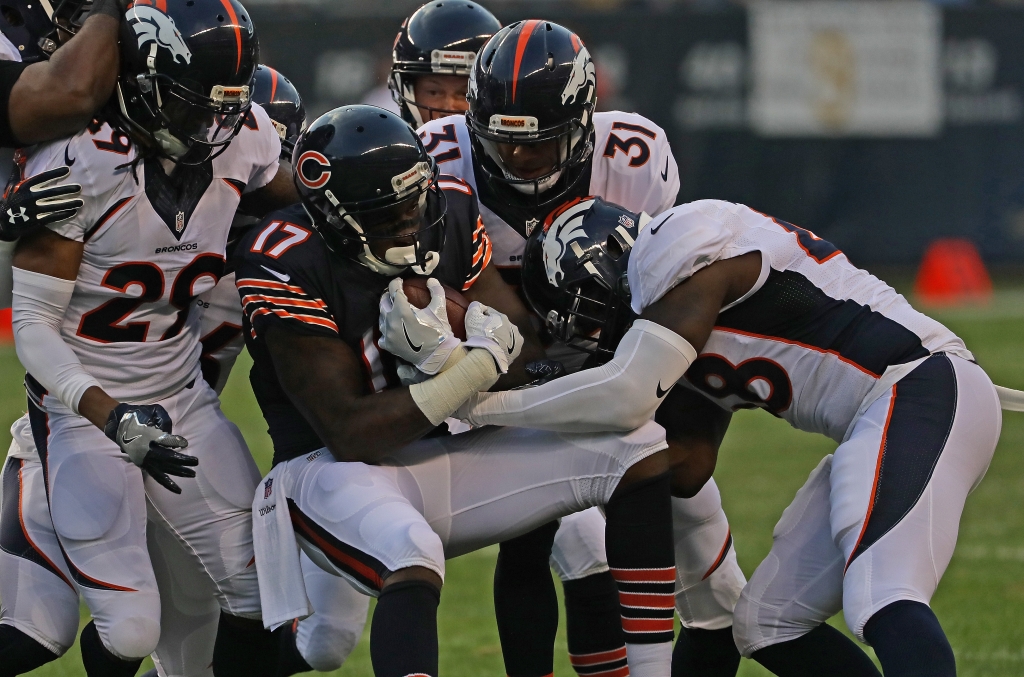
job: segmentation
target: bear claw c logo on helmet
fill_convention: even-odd
[[[317,189],[323,187],[330,179],[332,173],[330,170],[331,165],[328,159],[320,152],[311,150],[307,150],[299,156],[297,163],[297,176],[300,182],[309,189]],[[316,175],[313,165],[319,166],[320,170],[319,175]]]
[[[154,7],[136,4],[129,12],[126,17],[138,39],[138,47],[141,52],[146,43],[155,42],[158,46],[170,51],[174,62],[178,62],[180,58],[186,65],[190,64],[192,55],[181,34],[178,30],[172,18]]]

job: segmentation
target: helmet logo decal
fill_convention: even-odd
[[[308,150],[301,154],[297,162],[297,176],[300,182],[309,189],[316,189],[323,187],[331,179],[330,163],[326,157],[318,151]]]
[[[578,104],[590,99],[596,91],[596,73],[594,64],[590,57],[589,52],[585,47],[581,47],[574,58],[571,75],[561,94],[561,101],[563,105]],[[585,96],[580,95],[585,92]],[[589,90],[585,89],[589,86]]]
[[[136,4],[130,11],[127,16],[129,24],[137,35],[139,51],[148,43],[154,43],[170,52],[174,62],[179,63],[190,64],[192,56],[191,52],[177,28],[172,18],[154,7]]]
[[[516,98],[516,90],[521,63],[530,38],[535,28],[542,22],[539,20],[527,20],[523,24],[520,30],[516,46],[515,57],[513,68],[512,95],[512,101],[514,102]]]
[[[593,204],[593,200],[583,200],[574,204],[560,214],[553,224],[548,227],[543,243],[543,257],[548,281],[553,286],[557,286],[564,275],[562,268],[562,261],[573,241],[587,235],[583,225],[583,219],[590,208]]]

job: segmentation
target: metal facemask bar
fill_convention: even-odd
[[[629,305],[621,300],[620,294],[602,287],[607,293],[606,300],[600,300],[584,293],[581,289],[585,282],[565,290],[572,299],[567,310],[563,314],[554,309],[550,310],[545,318],[545,326],[555,339],[573,349],[593,355],[601,365],[613,358],[618,342],[635,317]],[[603,318],[581,311],[581,306],[585,303],[595,310],[605,309]],[[596,328],[588,332],[581,333],[579,324],[590,324]],[[628,284],[624,274],[617,284],[625,287],[628,297]],[[587,281],[597,282],[596,278],[591,278]]]
[[[343,233],[350,229],[362,247],[358,255],[359,261],[375,272],[386,275],[398,275],[409,269],[419,275],[430,275],[440,261],[440,251],[444,242],[447,207],[447,201],[443,192],[437,189],[437,169],[435,163],[423,161],[419,163],[411,170],[393,178],[395,205],[418,195],[420,220],[426,220],[428,210],[428,195],[433,191],[441,201],[438,215],[433,221],[416,231],[401,236],[369,234],[357,218],[358,214],[353,214],[343,206],[330,189],[323,191],[332,209],[326,216],[329,225],[348,239]],[[373,253],[370,245],[373,241],[401,239],[410,238],[414,244],[389,248],[382,259]],[[432,238],[434,242],[427,243],[427,238]]]
[[[415,98],[414,83],[415,77],[429,74],[470,77],[477,56],[476,52],[470,52],[451,50],[432,50],[429,71],[424,69],[425,63],[402,61],[394,63],[388,85],[394,100],[399,106],[406,106],[416,122],[417,127],[422,126],[428,120],[423,120],[419,109],[442,114],[446,116],[460,114],[464,111],[432,107],[417,103]]]
[[[118,100],[122,115],[139,129],[152,136],[165,156],[179,164],[199,165],[222,154],[242,128],[251,106],[249,85],[234,86],[214,85],[208,96],[194,92],[168,76],[156,72],[155,63],[158,46],[154,41],[147,59],[148,73],[136,75],[136,84],[142,95],[139,99],[149,115],[161,124],[161,130],[151,131],[131,118],[126,106],[124,94],[118,85]],[[194,133],[181,128],[165,111],[170,99],[175,99],[192,111],[209,116],[211,124],[198,127]],[[204,148],[207,152],[193,152],[195,148]],[[149,95],[155,104],[151,105]]]
[[[54,4],[47,0],[39,0],[39,5],[50,19],[54,28],[47,34],[39,38],[38,46],[45,58],[49,58],[61,44],[58,30],[73,36],[80,30],[92,7],[92,0],[58,0]]]
[[[507,116],[495,114],[491,116],[486,130],[481,130],[477,124],[471,124],[471,135],[501,173],[495,173],[486,162],[478,163],[488,178],[505,184],[525,195],[534,197],[534,206],[541,206],[558,199],[557,195],[545,201],[540,197],[559,182],[565,171],[585,161],[593,153],[593,141],[587,125],[588,115],[581,121],[573,120],[566,124],[540,131],[537,118],[530,116]],[[558,144],[557,159],[551,170],[542,176],[532,179],[522,179],[516,176],[501,158],[497,144],[532,144],[553,140]],[[580,178],[581,174],[574,177],[567,190],[571,189]]]

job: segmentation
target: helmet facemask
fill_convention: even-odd
[[[477,56],[475,52],[444,50],[432,50],[429,69],[423,63],[400,61],[395,62],[388,80],[388,84],[393,100],[411,115],[417,128],[429,121],[422,118],[421,110],[427,110],[430,114],[439,113],[443,116],[462,114],[464,110],[447,109],[429,106],[416,101],[415,88],[416,78],[428,75],[434,75],[464,77],[468,80],[471,74]]]
[[[445,241],[447,202],[444,195],[437,185],[438,170],[434,162],[420,162],[411,170],[391,180],[396,193],[366,204],[344,206],[328,188],[316,210],[323,216],[310,215],[332,250],[355,251],[355,259],[378,274],[394,276],[409,270],[419,275],[430,275],[440,261],[440,253]],[[380,255],[375,251],[381,243],[392,244]]]
[[[631,296],[627,275],[628,259],[637,234],[651,219],[646,213],[634,214],[594,197],[568,201],[553,212],[528,240],[524,254],[523,291],[532,310],[544,320],[545,327],[552,337],[575,349],[591,354],[598,365],[611,359],[620,340],[635,318],[630,305]]]
[[[134,130],[150,137],[161,154],[181,165],[199,165],[222,154],[243,126],[251,106],[249,86],[213,86],[208,96],[197,92],[198,84],[185,81],[177,81],[151,69],[151,73],[138,75],[134,84],[140,96],[135,97],[148,121],[134,119],[128,109],[122,88],[118,86],[118,100],[122,115],[133,125]]]
[[[492,115],[485,129],[468,116],[472,142],[481,160],[479,164],[489,179],[506,185],[518,192],[533,198],[533,206],[542,206],[559,198],[565,191],[553,194],[551,199],[545,200],[542,195],[555,186],[565,176],[569,184],[566,191],[583,175],[579,170],[570,175],[570,170],[582,168],[593,152],[592,127],[589,123],[589,113],[581,120],[573,119],[564,124],[540,130],[537,118],[530,116],[516,116]],[[550,144],[551,167],[542,175],[528,179],[521,178],[503,156],[512,152],[511,146],[535,146],[541,144]]]

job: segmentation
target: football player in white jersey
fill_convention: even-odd
[[[26,414],[12,425],[12,443],[2,475],[7,487],[0,504],[0,636],[0,655],[4,676],[23,673],[63,654],[74,640],[79,618],[78,594],[61,555],[48,510],[42,470]],[[165,531],[146,534],[161,597],[161,638],[153,657],[161,677],[198,677],[212,674],[210,665],[220,608],[213,596],[208,579],[172,544],[164,545]],[[316,668],[320,671],[338,669],[356,644],[366,620],[368,600],[342,580],[327,574],[303,557],[302,566],[306,585],[320,610],[308,619],[283,627],[277,677]],[[232,272],[227,272],[214,287],[196,300],[203,310],[200,333],[203,352],[200,358],[204,380],[220,395],[242,346],[242,316]],[[264,109],[282,140],[282,162],[288,162],[293,141],[304,126],[305,116],[300,94],[284,76],[268,66],[259,65],[254,78],[252,100]],[[231,229],[235,239],[259,220],[238,213]]]
[[[83,208],[74,219],[21,240],[15,255],[14,322],[18,355],[29,371],[30,416],[49,491],[50,511],[62,557],[95,619],[82,632],[83,661],[89,674],[133,674],[141,658],[154,650],[160,637],[160,601],[146,545],[147,506],[152,530],[161,531],[207,573],[222,611],[212,666],[216,675],[263,674],[275,654],[259,625],[259,598],[253,566],[248,496],[259,477],[238,431],[220,413],[215,393],[199,377],[199,316],[194,302],[223,272],[225,245],[232,214],[243,200],[255,209],[289,202],[295,195],[287,175],[277,176],[280,142],[263,110],[248,106],[248,91],[258,46],[247,11],[231,0],[214,9],[181,0],[136,3],[126,17],[121,76],[111,111],[114,124],[97,124],[67,141],[36,149],[27,165],[29,173],[58,165],[71,166],[71,180],[83,185]],[[168,475],[188,477],[179,487]],[[192,439],[188,454],[178,452]],[[191,467],[207,459],[197,473]]]
[[[695,486],[711,475],[732,410],[761,407],[801,430],[825,434],[840,445],[817,466],[775,528],[773,548],[744,589],[735,612],[734,636],[739,650],[781,676],[832,675],[879,675],[867,655],[824,622],[842,609],[851,632],[873,646],[886,676],[955,675],[954,655],[929,602],[952,555],[965,498],[984,476],[999,436],[1002,415],[996,389],[959,337],[918,311],[886,284],[852,264],[837,248],[804,229],[737,204],[708,200],[681,205],[654,219],[595,199],[567,205],[553,214],[527,244],[523,291],[557,337],[593,351],[604,364],[526,391],[481,395],[461,413],[473,424],[518,425],[559,430],[605,430],[629,426],[656,413],[672,441],[674,482]]]
[[[433,120],[420,128],[420,136],[444,172],[461,178],[476,189],[482,217],[494,244],[494,261],[508,281],[518,284],[524,240],[552,209],[564,201],[595,195],[655,216],[674,205],[679,188],[678,169],[664,130],[636,113],[596,112],[596,72],[586,47],[576,34],[552,22],[529,20],[506,26],[482,49],[469,81],[468,114]],[[555,533],[550,528],[503,545],[496,573],[495,602],[509,677],[542,677],[552,671],[551,649],[558,617],[554,591],[543,563],[550,549],[552,566],[562,579],[565,593],[570,659],[582,673],[623,670],[623,638],[615,604],[606,602],[616,591],[603,554],[603,517],[596,509],[564,518]],[[738,566],[720,496],[712,479],[697,497],[673,499],[675,526],[681,536],[677,552],[677,608],[683,627],[673,660],[678,671],[696,670],[712,677],[734,675],[740,661],[731,641],[732,609],[746,580]],[[554,345],[550,357],[582,363]],[[644,677],[644,666],[629,665],[633,677]]]

